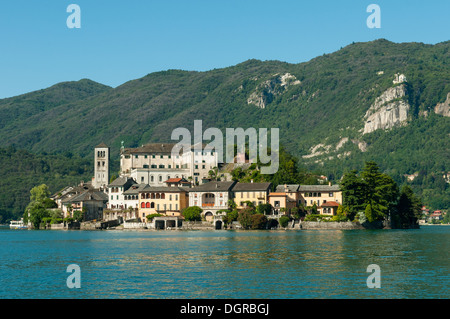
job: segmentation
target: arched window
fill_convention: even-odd
[[[145,199],[145,193],[142,193],[141,195],[141,199]]]
[[[145,202],[142,202],[141,204],[141,208],[145,208]]]
[[[151,202],[151,208],[155,208],[155,203],[153,202]]]
[[[146,204],[146,208],[150,208],[150,203],[148,201]]]
[[[161,195],[161,199],[165,199],[165,194],[163,192]]]

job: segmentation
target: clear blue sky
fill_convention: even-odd
[[[202,71],[230,66],[252,58],[263,60],[278,60],[294,63],[305,62],[316,56],[333,52],[351,43],[384,38],[394,42],[421,42],[433,44],[449,40],[450,22],[450,0],[420,0],[316,0],[312,1],[290,0],[120,0],[10,0],[0,3],[0,99],[48,87],[61,81],[72,81],[86,78],[115,87],[125,82],[156,71],[171,69],[195,70]],[[381,9],[381,29],[369,29],[366,24],[368,4],[377,3]],[[79,4],[81,11],[81,29],[69,29],[66,24],[68,4]]]

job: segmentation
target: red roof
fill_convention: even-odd
[[[339,203],[332,201],[328,201],[330,202],[326,202],[321,205],[321,207],[338,207],[339,205]]]
[[[165,183],[177,183],[181,181],[183,179],[181,178],[171,178],[167,180],[166,179]]]

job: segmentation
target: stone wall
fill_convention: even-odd
[[[213,223],[206,221],[183,221],[182,226],[180,229],[187,230],[202,230],[215,229],[215,225]]]
[[[303,221],[297,227],[302,230],[319,229],[336,229],[340,230],[353,229],[365,229],[361,224],[352,222],[321,222]]]

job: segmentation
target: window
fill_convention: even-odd
[[[179,167],[179,165],[176,165],[177,170]]]
[[[145,182],[144,181],[144,177],[142,175],[141,179],[141,183]]]
[[[159,182],[162,182],[162,176],[159,176]]]
[[[155,155],[152,155],[153,160],[155,157]]]
[[[170,193],[169,198],[169,200],[172,200],[172,195]]]
[[[160,158],[163,159],[163,155],[160,155]]]
[[[142,202],[141,204],[141,208],[145,208],[145,202]]]
[[[329,197],[333,197],[333,192],[330,192],[329,195]]]
[[[150,208],[151,207],[150,202],[146,202],[146,208]]]
[[[148,155],[144,155],[144,158],[147,159],[148,157]]]
[[[171,167],[171,165],[168,165],[169,170]]]
[[[135,155],[136,160],[138,157],[138,155]]]
[[[154,183],[154,176],[153,175],[150,177],[152,183],[153,181]]]
[[[279,207],[280,205],[280,201],[275,201],[274,204],[275,207]]]
[[[175,210],[178,210],[178,204],[175,204]]]
[[[178,194],[175,194],[175,200],[178,200]]]

